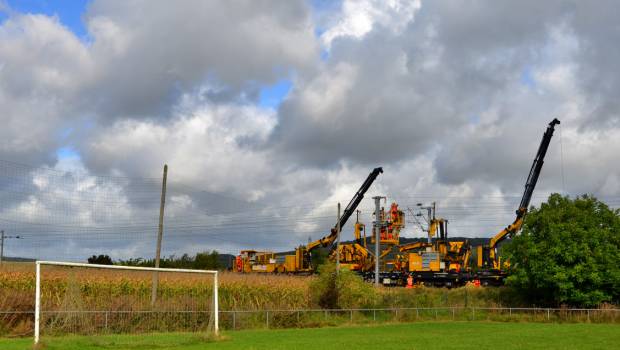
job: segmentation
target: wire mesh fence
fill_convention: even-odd
[[[268,328],[300,328],[343,325],[348,324],[373,324],[403,322],[444,322],[449,321],[470,322],[475,321],[513,322],[574,323],[620,323],[620,309],[523,308],[475,307],[437,307],[433,308],[308,309],[286,310],[219,310],[220,328],[227,330],[236,330]],[[69,311],[42,311],[43,316],[47,321],[47,335],[76,334],[113,334],[155,332],[200,331],[212,317],[211,310],[71,310]],[[32,336],[32,324],[34,317],[34,311],[0,311],[0,329],[5,334],[16,336]],[[63,320],[62,322],[50,320]]]
[[[127,333],[172,332],[193,332],[210,333],[217,329],[216,309],[216,272],[201,270],[163,269],[50,262],[37,262],[35,307],[34,334],[36,342],[40,336],[51,336],[67,334],[93,335]],[[29,328],[31,322],[29,314],[20,313],[21,318],[16,325]],[[18,329],[15,333],[29,333],[29,330]]]

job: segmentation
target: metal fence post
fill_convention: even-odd
[[[297,319],[297,323],[299,324],[300,316],[300,312],[301,311],[297,310],[297,316],[296,314]]]
[[[269,327],[269,311],[266,311],[266,325],[268,329]]]
[[[353,311],[351,308],[350,313],[350,322],[353,322]]]
[[[509,308],[509,315],[511,318],[512,314],[512,308]]]
[[[395,319],[398,320],[398,309],[395,309]]]
[[[233,330],[237,329],[236,328],[236,313],[237,312],[233,311]]]
[[[456,319],[455,318],[455,309],[456,308],[452,307],[452,320]]]
[[[587,313],[587,320],[590,321],[590,311],[588,308]]]
[[[548,307],[547,312],[547,320],[550,320],[550,310]]]
[[[108,313],[110,312],[106,311],[105,316],[105,329],[107,332],[108,328]]]
[[[373,321],[376,321],[376,309],[373,309]]]
[[[420,309],[416,308],[416,320],[418,320],[419,316],[419,310]]]

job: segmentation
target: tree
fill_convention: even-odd
[[[219,253],[215,250],[209,252],[211,253],[207,252],[197,253],[194,259],[193,266],[194,269],[216,269],[220,268],[219,257]]]
[[[319,248],[314,250],[311,254],[311,263],[312,267],[316,270],[318,270],[319,266],[323,265],[327,262],[328,258],[328,253],[327,249]]]
[[[107,255],[102,255],[96,256],[98,255],[94,255],[89,258],[88,259],[88,263],[91,264],[108,265],[112,265],[113,263],[112,259]]]
[[[186,253],[179,257],[173,255],[160,259],[160,267],[165,268],[203,269],[218,269],[222,267],[220,261],[219,254],[215,249],[214,251],[198,253],[192,257]],[[132,266],[138,266],[151,267],[155,265],[154,259],[150,259],[136,258],[138,259],[119,260],[119,265]]]
[[[506,252],[512,265],[507,283],[517,289],[529,302],[548,305],[595,306],[605,302],[617,302],[620,298],[620,211],[611,209],[604,203],[591,196],[584,196],[573,199],[553,193],[538,209],[532,208],[525,220],[522,234],[515,237],[506,247]]]

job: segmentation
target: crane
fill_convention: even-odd
[[[252,273],[270,273],[274,272],[281,273],[313,273],[313,268],[311,258],[311,252],[317,248],[330,246],[330,251],[332,250],[338,233],[338,227],[342,228],[347,222],[350,217],[355,211],[366,193],[379,174],[383,173],[383,169],[377,166],[368,176],[345,209],[342,215],[331,230],[329,234],[315,241],[309,243],[305,246],[301,245],[295,249],[294,254],[279,256],[272,252],[262,252],[251,250],[243,250],[236,258],[235,264],[237,272]],[[364,224],[356,223],[356,230],[361,230]]]
[[[319,247],[325,247],[330,246],[330,252],[332,247],[331,247],[335,242],[337,235],[337,230],[339,226],[342,229],[348,220],[355,211],[362,200],[365,194],[375,180],[383,171],[382,167],[377,167],[370,173],[362,185],[355,194],[347,206],[344,210],[342,215],[331,230],[328,235],[310,243],[306,247],[302,246],[298,247],[296,255],[307,256],[310,252]],[[302,259],[305,261],[309,259]]]
[[[497,245],[509,237],[510,237],[520,230],[523,224],[524,217],[527,213],[532,195],[535,188],[544,163],[545,156],[556,126],[561,122],[556,118],[550,122],[543,136],[539,147],[528,176],[522,198],[516,213],[516,217],[514,222],[495,235],[490,239],[488,244],[482,245],[477,247],[477,264],[479,268],[489,268],[495,270],[501,270],[500,262],[497,255]]]

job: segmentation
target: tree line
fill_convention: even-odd
[[[160,268],[203,269],[218,269],[225,268],[220,261],[220,254],[215,250],[211,251],[201,252],[194,255],[184,254],[178,257],[174,255],[164,257],[160,259]],[[155,266],[155,259],[135,258],[131,258],[127,260],[123,260],[113,261],[112,258],[107,255],[94,255],[88,258],[88,263],[93,264],[111,265],[113,264],[125,266],[151,267]]]

